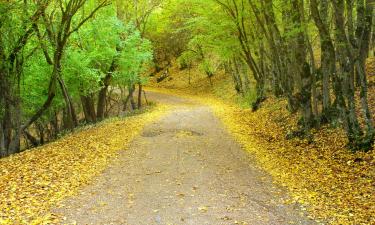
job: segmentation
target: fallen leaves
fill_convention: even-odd
[[[203,213],[206,213],[208,211],[208,207],[206,206],[200,206],[202,207],[198,207],[198,210]]]
[[[122,119],[112,119],[69,135],[57,141],[38,148],[33,149],[0,160],[0,224],[47,224],[51,223],[57,219],[55,215],[49,213],[50,207],[55,207],[61,200],[76,193],[79,187],[90,182],[94,176],[100,174],[117,155],[119,150],[125,150],[133,138],[140,134],[143,127],[161,116],[168,108],[165,106],[158,106],[149,112],[143,114]]]
[[[305,140],[285,140],[285,134],[289,131],[294,130],[298,115],[290,115],[285,108],[286,103],[282,100],[269,98],[258,111],[254,113],[247,109],[243,109],[234,104],[221,101],[212,95],[200,93],[200,97],[186,94],[186,90],[182,91],[162,89],[152,90],[174,94],[186,98],[190,98],[210,106],[238,142],[248,151],[255,156],[259,165],[272,175],[277,183],[288,188],[293,199],[285,202],[298,202],[304,205],[302,209],[308,211],[311,217],[318,221],[333,224],[375,224],[375,166],[375,150],[368,153],[359,152],[355,154],[346,149],[346,137],[341,129],[325,128],[313,132],[315,142],[311,144]]]
[[[179,138],[190,137],[194,136],[194,133],[191,131],[179,130],[181,131],[178,131],[175,136],[175,137]]]
[[[341,129],[334,130],[326,128],[314,133],[315,141],[312,145],[303,140],[285,140],[285,133],[293,128],[293,124],[296,124],[296,116],[290,116],[283,106],[285,103],[279,100],[271,99],[256,113],[217,101],[211,100],[209,104],[238,141],[243,145],[245,149],[255,155],[260,166],[272,175],[276,181],[289,189],[294,200],[304,205],[303,209],[309,211],[316,220],[336,224],[375,224],[375,185],[374,181],[375,173],[375,152],[354,154],[345,148],[346,139]],[[278,121],[277,118],[285,118]]]

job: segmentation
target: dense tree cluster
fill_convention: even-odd
[[[179,63],[181,69],[190,69],[197,65],[209,80],[218,73],[223,72],[232,77],[236,91],[247,98],[253,109],[257,110],[269,95],[287,99],[287,106],[290,112],[300,114],[299,129],[287,136],[310,137],[310,129],[317,128],[324,124],[340,124],[346,132],[350,147],[354,150],[367,150],[372,148],[375,134],[372,116],[368,100],[368,82],[365,65],[369,52],[374,50],[374,4],[373,0],[212,0],[137,0],[133,1],[109,0],[55,0],[19,1],[0,2],[0,154],[4,156],[20,151],[22,138],[34,146],[55,138],[61,131],[74,129],[82,121],[95,122],[106,117],[111,109],[117,107],[119,112],[125,110],[129,103],[133,109],[141,107],[142,87],[145,83],[150,63],[155,67],[151,77],[162,70],[168,76],[168,68],[175,62]],[[132,98],[138,86],[137,99]]]
[[[5,156],[18,152],[22,148],[20,139],[25,139],[29,145],[35,146],[55,138],[64,130],[71,130],[78,126],[80,122],[95,122],[108,116],[113,96],[108,95],[110,89],[117,90],[124,92],[119,101],[131,101],[133,108],[138,108],[133,99],[134,85],[145,82],[141,75],[153,59],[151,43],[143,37],[135,17],[125,17],[121,7],[135,8],[134,4],[102,0],[98,1],[84,0],[57,0],[15,1],[0,2],[0,136],[0,155]],[[124,94],[127,88],[130,94]]]
[[[223,70],[232,76],[238,93],[249,97],[254,111],[258,108],[267,95],[271,94],[288,99],[288,109],[293,113],[300,112],[300,129],[288,136],[309,136],[309,131],[324,124],[339,122],[345,130],[352,150],[371,149],[375,133],[368,101],[368,89],[365,65],[369,51],[374,47],[373,16],[374,1],[368,0],[292,0],[288,1],[272,0],[242,0],[180,1],[172,1],[180,7],[171,6],[158,17],[168,18],[166,27],[175,26],[174,32],[169,32],[171,36],[175,36],[179,31],[183,31],[182,41],[178,46],[183,49],[177,54],[182,68],[189,67],[191,63],[197,63],[208,78]],[[363,126],[359,121],[363,118]]]

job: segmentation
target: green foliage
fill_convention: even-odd
[[[131,85],[135,83],[143,83],[147,81],[141,78],[142,73],[147,69],[147,66],[152,59],[152,47],[149,41],[141,37],[140,32],[136,29],[132,23],[126,25],[116,17],[116,12],[111,8],[102,11],[96,17],[78,32],[73,37],[64,61],[64,76],[69,85],[69,88],[74,96],[93,94],[101,88],[101,81],[107,74],[113,62],[117,68],[113,73],[113,80],[112,85],[125,86]]]
[[[141,83],[143,84],[147,82],[147,79],[141,76],[148,68],[153,59],[153,55],[151,42],[147,40],[142,38],[139,31],[131,24],[130,24],[125,27],[124,35],[125,39],[121,44],[121,49],[125,49],[123,50],[118,57],[118,71],[114,75],[114,83],[119,86],[128,85],[132,85],[136,83]]]
[[[42,53],[39,51],[28,60],[24,68],[24,71],[22,79],[21,92],[21,97],[23,105],[23,117],[28,118],[32,116],[35,112],[44,102],[47,94],[48,86],[49,82],[48,81],[49,76],[52,70],[51,66],[47,64]],[[48,121],[55,111],[61,110],[64,106],[63,102],[62,95],[58,92],[54,102],[46,114],[44,114],[41,120]]]
[[[191,51],[186,51],[181,54],[181,55],[177,60],[180,66],[180,69],[184,69],[189,68],[191,67],[193,63],[195,58],[195,54]]]
[[[213,1],[200,1],[196,0],[190,1],[173,0],[168,2],[161,11],[154,13],[151,17],[150,24],[152,24],[152,30],[148,30],[148,34],[153,42],[156,46],[156,52],[157,62],[161,64],[169,58],[176,58],[182,70],[194,64],[198,65],[202,72],[210,77],[216,72],[220,65],[233,57],[238,55],[240,50],[240,46],[236,38],[236,32],[234,24],[223,10]]]
[[[84,23],[77,32],[72,33],[64,50],[60,78],[64,81],[69,95],[72,99],[75,106],[79,106],[81,96],[95,96],[102,87],[104,79],[108,73],[112,73],[111,86],[128,86],[137,83],[146,83],[147,79],[141,77],[148,68],[153,58],[153,50],[151,42],[142,37],[140,32],[133,22],[126,24],[118,17],[117,9],[111,6],[98,10],[94,16]],[[0,47],[1,59],[7,59],[17,44],[18,39],[30,29],[31,35],[21,50],[20,57],[22,64],[22,70],[20,80],[20,101],[22,105],[22,121],[27,121],[45,103],[50,84],[49,82],[54,66],[49,64],[43,52],[44,47],[51,58],[54,58],[54,40],[50,40],[45,22],[40,18],[37,23],[41,38],[40,40],[30,21],[30,16],[37,10],[38,3],[29,3],[26,8],[23,1],[15,1],[11,3],[0,2]],[[61,113],[66,107],[59,83],[56,82],[56,93],[52,103],[39,121],[51,121],[55,113]],[[81,20],[98,5],[96,1],[87,1],[84,6],[73,19],[71,27],[76,27]],[[51,5],[46,8],[46,13],[53,13],[52,27],[56,29],[61,19],[62,11],[53,9],[59,5]],[[2,60],[0,66],[1,70],[9,67],[6,60]],[[16,83],[14,76],[10,81]],[[75,110],[80,113],[80,106]],[[114,63],[115,69],[110,71]],[[2,99],[0,95],[0,103],[3,104]],[[1,116],[4,110],[0,110]]]
[[[202,61],[199,66],[200,66],[200,69],[204,72],[210,77],[215,73],[216,69],[213,64],[211,60],[207,60],[206,59],[202,60]]]
[[[97,92],[100,88],[100,80],[105,77],[112,63],[119,55],[118,49],[122,43],[121,36],[125,30],[123,24],[115,16],[114,10],[110,9],[101,11],[97,16],[73,36],[65,58],[63,63],[64,67],[63,74],[73,95],[87,95]]]

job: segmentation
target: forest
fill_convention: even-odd
[[[227,104],[240,104],[240,109],[220,114],[220,106],[213,107],[226,122],[244,124],[235,126],[242,140],[267,132],[272,136],[268,142],[286,144],[273,147],[281,150],[296,143],[316,149],[322,136],[334,141],[323,148],[341,149],[332,154],[350,158],[348,166],[353,162],[361,164],[366,171],[363,177],[369,195],[363,194],[370,203],[373,196],[375,126],[373,114],[375,107],[375,0],[131,0],[8,0],[0,2],[0,158],[6,158],[48,146],[87,127],[95,126],[117,118],[146,113],[159,105],[153,101],[154,91],[158,89],[165,94],[174,93],[180,96],[194,95],[200,102],[223,101]],[[375,221],[370,215],[375,209],[374,203],[361,207],[357,220],[350,220],[355,210],[343,212],[348,220],[331,220],[339,224],[370,224]],[[272,128],[265,118],[281,121],[285,124]],[[127,132],[143,129],[147,119]],[[270,134],[281,127],[284,129],[275,137]],[[10,213],[0,210],[0,225],[3,215]],[[272,108],[275,101],[283,105]],[[320,217],[325,219],[332,218],[331,214]],[[343,138],[336,143],[336,135]],[[230,116],[239,118],[236,123]],[[248,117],[255,117],[249,123]],[[246,133],[251,126],[253,131]],[[318,151],[318,155],[326,154]]]
[[[291,113],[300,112],[299,128],[290,136],[308,136],[310,130],[336,121],[345,129],[350,149],[355,150],[368,150],[372,148],[375,133],[368,100],[368,82],[365,66],[369,53],[374,50],[373,13],[373,1],[295,1],[174,1],[170,3],[159,1],[141,2],[133,9],[131,3],[104,1],[10,1],[1,3],[1,131],[1,155],[6,156],[20,151],[23,136],[31,146],[35,146],[56,138],[61,131],[73,129],[83,122],[91,123],[105,118],[113,105],[111,94],[115,89],[121,90],[121,97],[115,101],[121,101],[124,109],[129,100],[133,109],[140,107],[134,99],[135,86],[146,84],[150,71],[160,72],[177,60],[184,67],[199,66],[209,79],[221,70],[233,77],[236,91],[240,94],[256,96],[249,100],[254,111],[261,106],[262,101],[269,95],[287,99],[287,107]],[[168,5],[168,11],[159,12],[162,5]],[[136,98],[141,100],[141,88]]]

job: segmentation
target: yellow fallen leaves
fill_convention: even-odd
[[[191,131],[190,131],[181,130],[177,132],[175,136],[177,138],[183,138],[190,137],[194,136],[194,133]]]
[[[282,100],[268,99],[257,112],[253,113],[249,110],[243,109],[235,105],[221,101],[211,95],[190,96],[181,91],[174,91],[164,89],[160,92],[173,93],[180,96],[194,99],[211,107],[237,141],[241,143],[246,150],[255,155],[259,165],[272,175],[279,184],[288,188],[292,197],[292,201],[296,201],[302,204],[314,219],[331,224],[375,224],[375,150],[368,153],[352,153],[345,147],[346,139],[342,129],[331,129],[325,128],[314,132],[315,141],[312,145],[305,141],[296,139],[292,140],[286,140],[285,135],[288,131],[293,130],[297,120],[297,116],[290,115],[285,108],[286,103]]]
[[[116,156],[119,150],[126,149],[131,140],[139,134],[145,125],[157,119],[167,111],[168,107],[164,106],[158,106],[151,111],[143,114],[122,119],[113,119],[75,133],[69,135],[55,142],[6,158],[0,160],[0,224],[47,224],[57,218],[48,211],[65,197],[75,194],[80,186],[91,181],[94,176],[102,172],[107,166]]]
[[[200,206],[202,207],[198,207],[198,210],[201,212],[206,213],[208,211],[208,207],[206,206]]]
[[[210,103],[212,107],[238,141],[250,152],[255,155],[260,165],[273,176],[276,181],[289,189],[294,200],[305,205],[310,213],[318,220],[334,224],[375,224],[375,184],[374,180],[375,174],[375,152],[353,154],[345,148],[346,138],[340,129],[332,130],[325,129],[314,133],[315,143],[309,145],[306,141],[296,140],[285,140],[285,131],[293,129],[296,120],[295,116],[290,116],[284,106],[284,102],[273,100],[268,101],[258,112],[254,113],[218,102]]]

